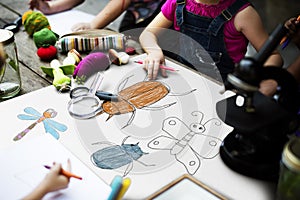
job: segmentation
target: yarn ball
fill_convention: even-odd
[[[110,61],[108,57],[105,53],[99,52],[93,52],[95,53],[91,53],[82,59],[79,63],[74,71],[73,76],[74,78],[79,77],[85,77],[86,79],[88,78],[99,71],[103,71],[107,69],[110,65]]]
[[[44,28],[38,31],[33,34],[33,39],[35,44],[37,48],[39,48],[43,46],[47,46],[52,45],[54,46],[57,40],[57,37],[54,32],[48,29],[48,28]]]
[[[52,29],[51,28],[49,22],[45,15],[40,12],[36,11],[28,10],[30,11],[25,12],[22,17],[22,22],[24,26],[25,30],[28,34],[30,36],[31,36],[36,32],[44,28]]]
[[[39,59],[44,60],[48,61],[51,60],[55,58],[57,54],[57,50],[56,47],[52,46],[54,45],[50,45],[47,47],[40,47],[37,51],[37,55],[41,58]]]

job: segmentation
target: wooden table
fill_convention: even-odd
[[[19,61],[21,78],[22,82],[22,88],[19,94],[20,95],[31,92],[52,84],[52,78],[45,76],[40,67],[44,65],[44,66],[48,66],[49,64],[48,62],[44,62],[40,60],[36,53],[37,49],[33,41],[32,37],[29,37],[25,31],[23,25],[15,35],[15,38],[18,51],[18,55]],[[19,0],[2,0],[0,3],[0,10],[1,16],[0,21],[0,25],[1,29],[6,23],[11,23],[28,10],[27,1]],[[63,57],[60,55],[58,55],[58,58]]]

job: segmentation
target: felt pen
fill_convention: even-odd
[[[117,200],[121,200],[124,195],[128,189],[131,183],[131,182],[130,178],[125,178],[122,183],[122,186],[120,191],[116,199]]]
[[[111,191],[111,192],[107,200],[116,200],[119,194],[122,187],[122,179],[123,181],[122,177],[117,175],[117,177],[116,175],[110,185],[112,190]]]
[[[82,180],[82,177],[76,175],[63,169],[62,168],[60,173],[65,176],[69,178],[74,177],[72,178],[76,178]],[[47,165],[44,165],[45,168],[50,169],[51,169],[51,167]]]
[[[164,69],[170,71],[179,71],[171,67],[163,66],[165,65],[162,65],[158,66],[162,69]],[[134,61],[134,62],[139,64],[143,64],[143,61],[139,61],[141,60],[137,61]]]
[[[281,49],[282,48],[283,49],[289,44],[290,40],[290,38],[286,36],[281,40],[280,45],[282,45]],[[299,21],[300,21],[300,15],[299,15],[296,20]]]

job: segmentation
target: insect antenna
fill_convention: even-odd
[[[169,93],[169,96],[182,96],[187,95],[197,90],[198,89],[192,89],[192,90],[182,93]]]
[[[217,126],[220,126],[221,125],[221,121],[220,120],[216,118],[213,118],[207,121],[207,122],[203,124],[205,126],[208,122],[212,122],[215,121],[215,123],[213,123]]]
[[[118,88],[118,92],[119,92],[124,89],[129,79],[130,78],[134,76],[135,75],[130,75],[132,76],[129,76],[126,78],[119,84],[117,90]]]
[[[125,141],[131,136],[128,136],[124,138],[121,144],[123,144],[121,145],[125,144]]]
[[[194,111],[190,114],[192,114],[192,116],[197,116],[195,117],[200,116],[200,119],[199,121],[200,125],[203,119],[204,115],[202,112],[198,111]]]

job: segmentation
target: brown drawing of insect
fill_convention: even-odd
[[[170,93],[170,87],[165,84],[161,82],[152,80],[150,81],[144,81],[136,83],[126,88],[125,87],[128,80],[131,76],[129,76],[120,83],[118,87],[118,95],[119,101],[115,102],[111,101],[104,101],[102,104],[102,109],[98,115],[105,113],[109,114],[107,120],[109,120],[112,116],[124,114],[129,113],[133,113],[125,126],[121,127],[124,128],[132,123],[135,115],[136,109],[159,110],[169,107],[177,103],[175,102],[159,106],[149,107],[153,104],[164,98],[166,95],[173,96],[181,96],[189,94],[197,89],[193,89],[184,93],[176,94]]]

